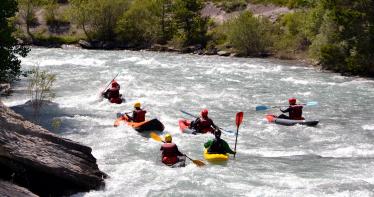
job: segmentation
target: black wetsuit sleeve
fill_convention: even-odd
[[[214,123],[212,119],[209,119],[212,127],[215,129],[219,129],[218,128]]]
[[[290,107],[288,107],[288,108],[284,110],[280,109],[281,112],[285,113],[290,112],[292,108]]]

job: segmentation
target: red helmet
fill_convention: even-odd
[[[112,81],[112,85],[111,83],[112,87],[118,87],[119,85],[116,81]]]
[[[203,109],[200,114],[201,114],[202,117],[205,118],[208,116],[208,110],[207,109]]]
[[[289,98],[288,101],[290,105],[295,105],[296,103],[296,98]]]

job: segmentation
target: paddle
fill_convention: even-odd
[[[205,163],[203,161],[199,160],[195,160],[191,158],[185,154],[183,155],[185,156],[193,162],[193,163],[199,167],[205,166]],[[162,139],[157,133],[153,132],[150,133],[151,138],[155,140],[156,141],[162,142],[165,143],[164,139],[163,141]]]
[[[219,129],[230,135],[232,135],[236,132],[232,131],[226,130],[222,128],[217,126]],[[197,116],[196,116],[190,113],[183,110],[180,110],[181,112],[192,117],[197,118],[199,117]]]
[[[256,106],[256,111],[260,111],[267,110],[273,108],[279,108],[284,106],[273,106],[259,105],[261,106]],[[316,101],[311,101],[309,102],[305,103],[307,104],[300,104],[298,105],[310,106],[314,106],[318,105],[318,102]]]
[[[242,122],[243,118],[243,112],[238,112],[236,115],[236,122],[237,130],[235,142],[234,151],[235,152],[234,157],[235,159],[236,153],[237,140],[239,131],[239,127]]]
[[[106,90],[109,86],[114,79],[115,81],[115,78],[121,73],[117,73],[117,74],[109,83],[104,89],[102,92],[102,93],[106,91]]]

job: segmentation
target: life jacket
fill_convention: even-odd
[[[108,94],[109,99],[114,98],[119,98],[120,96],[119,90],[121,90],[119,88],[115,88],[111,87],[109,90],[109,96]]]
[[[162,146],[161,151],[162,149],[162,162],[167,165],[172,165],[178,162],[179,161],[177,153],[177,147],[175,143],[164,143]]]
[[[208,152],[209,153],[225,154],[226,154],[226,150],[225,150],[223,141],[222,139],[216,140],[218,139],[214,139],[212,145],[209,147]]]
[[[133,113],[133,122],[141,122],[145,121],[145,117],[146,111],[141,109],[137,110],[134,110]]]
[[[289,112],[289,118],[293,120],[304,120],[304,118],[302,116],[302,110],[303,106],[301,105],[290,105],[292,106],[288,106],[292,109]]]
[[[198,126],[197,130],[201,133],[213,132],[214,129],[212,127],[212,120],[209,118],[202,118],[201,116],[199,124],[196,126]]]

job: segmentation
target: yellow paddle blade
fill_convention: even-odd
[[[205,166],[206,165],[203,161],[199,160],[193,160],[191,161],[199,167]]]
[[[156,141],[162,142],[163,141],[160,136],[156,133],[155,132],[151,132],[150,135],[150,137]]]

